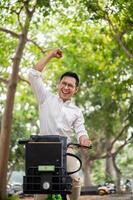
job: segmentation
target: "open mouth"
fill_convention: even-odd
[[[70,93],[68,92],[62,91],[62,94],[67,95]]]

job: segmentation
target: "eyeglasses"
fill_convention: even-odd
[[[67,87],[73,89],[75,88],[75,85],[68,83],[63,81],[62,83],[61,81],[61,85],[64,87]]]

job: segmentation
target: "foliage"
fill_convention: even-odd
[[[20,199],[18,195],[12,195],[14,196],[10,196],[5,199],[7,200],[19,200]]]
[[[117,157],[117,159],[121,169],[122,169],[122,174],[124,180],[125,178],[125,180],[132,177],[133,175],[131,168],[132,170],[132,149],[133,141],[131,141],[122,151]]]
[[[57,194],[53,194],[52,196],[50,195],[49,194],[47,200],[62,200],[62,199],[61,195]]]
[[[91,173],[93,180],[93,184],[95,185],[99,184],[100,185],[105,179],[105,175],[104,164],[103,160],[97,160],[93,163],[92,167],[93,167],[92,175]],[[97,167],[98,166],[100,167]]]

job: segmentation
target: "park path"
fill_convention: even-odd
[[[96,195],[95,197],[95,195],[81,196],[80,200],[133,200],[133,195],[131,198],[131,195],[127,194],[129,195],[125,195],[121,194],[123,195],[106,195],[102,196]]]
[[[80,200],[133,200],[133,195],[129,194],[120,194],[122,195],[118,194],[120,195],[116,194],[112,194],[114,195],[103,195],[105,196],[93,195],[82,196],[81,195]],[[20,198],[23,200],[34,200],[33,197],[26,197],[24,198]]]

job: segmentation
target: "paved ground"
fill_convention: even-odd
[[[102,196],[98,195],[93,195],[81,196],[80,200],[133,200],[133,195],[129,194],[120,194],[122,195],[118,194],[120,195],[116,194],[112,194],[114,195],[106,195]],[[33,197],[26,197],[22,200],[33,200]]]
[[[91,195],[92,196],[81,196],[80,200],[133,200],[133,195],[131,198],[131,195],[110,195],[98,196],[100,195],[95,196]]]

